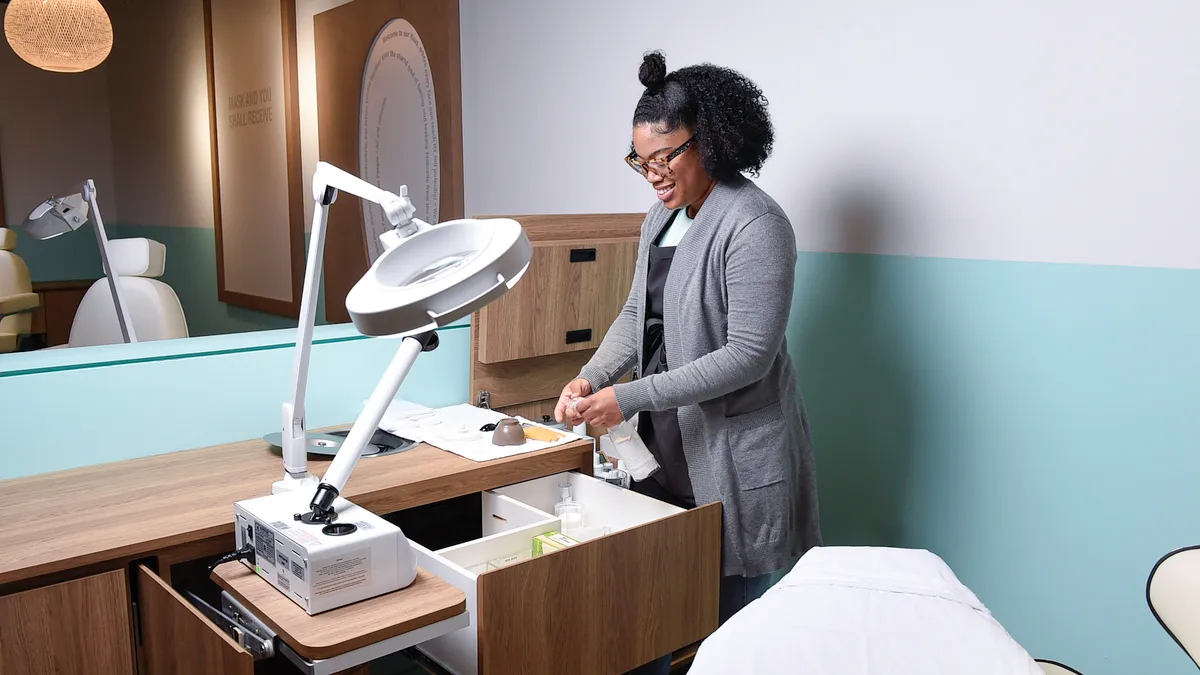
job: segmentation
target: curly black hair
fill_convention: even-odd
[[[744,173],[756,176],[770,155],[774,140],[774,132],[767,108],[768,102],[762,91],[749,79],[734,70],[709,64],[685,67],[668,74],[665,57],[658,50],[645,54],[639,70],[639,78],[645,89],[635,109],[633,125],[652,124],[662,133],[669,133],[682,127],[694,132],[702,164],[709,175],[719,181],[732,180]]]

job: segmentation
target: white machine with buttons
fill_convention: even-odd
[[[398,527],[366,510],[338,497],[332,505],[339,517],[332,523],[307,523],[295,518],[308,509],[308,494],[297,491],[235,503],[237,547],[253,544],[255,554],[253,562],[244,561],[261,576],[301,606],[311,615],[406,587],[415,579],[417,565],[415,555],[407,539]]]

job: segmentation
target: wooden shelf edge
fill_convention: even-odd
[[[214,582],[232,595],[259,619],[284,639],[297,654],[311,660],[332,658],[369,645],[426,627],[466,612],[466,596],[462,591],[424,569],[419,569],[417,579],[405,588],[311,616],[282,593],[240,562],[230,562],[217,567],[212,576]],[[429,586],[434,586],[436,592],[454,598],[452,605],[442,602],[431,611],[395,624],[373,621],[374,628],[364,632],[339,636],[331,630],[320,630],[322,641],[300,640],[288,626],[298,621],[309,621],[340,625],[351,623],[356,616],[366,613],[389,618],[394,617],[396,605],[407,600],[397,597],[426,591]],[[274,608],[264,607],[263,600],[276,604]]]

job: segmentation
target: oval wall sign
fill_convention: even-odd
[[[431,224],[437,224],[440,199],[440,156],[433,80],[426,51],[414,27],[405,19],[392,19],[378,33],[366,60],[360,97],[359,156],[359,175],[368,182],[398,194],[401,186],[406,185],[417,217]],[[380,206],[366,201],[362,201],[364,232],[369,260],[372,264],[383,251],[379,236],[390,227]]]

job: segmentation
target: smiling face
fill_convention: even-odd
[[[715,183],[703,168],[697,149],[690,130],[683,128],[667,133],[660,133],[652,124],[639,124],[633,130],[634,160],[645,163],[645,178],[656,191],[659,198],[668,209],[688,208],[688,214],[694,216]],[[685,144],[689,145],[677,153]]]

